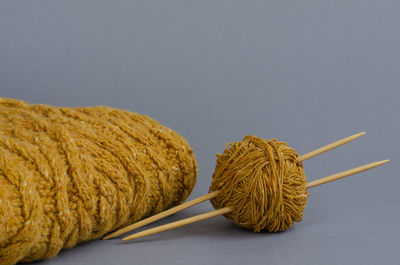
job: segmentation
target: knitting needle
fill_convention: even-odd
[[[218,191],[208,193],[202,196],[185,203],[169,209],[160,213],[132,224],[132,225],[127,226],[110,234],[103,238],[103,240],[105,240],[116,237],[136,229],[151,223],[180,211],[215,197],[218,193]]]
[[[348,176],[356,174],[361,172],[366,171],[384,164],[390,161],[389,159],[385,160],[371,163],[361,166],[348,170],[338,173],[334,174],[330,176],[318,179],[307,183],[305,187],[310,188],[320,185],[328,183]]]
[[[204,220],[220,215],[226,214],[232,211],[232,209],[227,207],[225,208],[219,209],[181,220],[160,226],[143,231],[139,232],[123,238],[124,241],[135,239],[151,235],[172,229],[189,224]],[[352,175],[374,168],[384,164],[391,160],[383,160],[381,161],[371,163],[348,170],[326,177],[307,183],[306,187],[311,188],[320,185],[343,178]]]
[[[103,240],[110,239],[144,226],[166,217],[200,203],[213,198],[218,195],[218,191],[214,191],[216,192],[209,193],[190,201],[172,208],[150,217],[130,225],[114,232],[104,237]],[[301,162],[321,154],[350,142],[360,137],[365,134],[365,132],[361,132],[350,136],[334,142],[310,152],[298,157],[297,156],[297,161]]]
[[[228,208],[223,208],[221,209],[215,210],[184,219],[164,225],[160,226],[140,232],[137,233],[127,237],[123,238],[124,241],[143,237],[158,233],[165,231],[182,226],[193,223],[208,219],[216,216],[226,214],[232,211],[232,209]]]
[[[322,147],[310,152],[298,157],[297,160],[301,162],[321,154],[338,147],[350,142],[360,137],[365,134],[365,132],[362,132],[355,134],[337,141]]]

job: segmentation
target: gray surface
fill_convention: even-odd
[[[62,252],[59,257],[39,264],[272,264],[400,264],[400,231],[399,174],[400,60],[400,1],[365,0],[247,1],[204,0],[200,1],[153,0],[147,1],[0,1],[0,96],[19,98],[30,102],[72,106],[105,104],[147,114],[184,135],[193,147],[199,163],[199,181],[190,199],[207,192],[215,162],[215,154],[223,151],[225,143],[241,139],[246,133],[268,138],[276,137],[287,142],[301,154],[338,139],[363,130],[368,134],[353,143],[304,163],[307,176],[311,180],[365,163],[388,158],[393,159],[390,164],[350,178],[313,189],[302,221],[286,232],[275,234],[264,233],[256,234],[235,228],[230,222],[221,217],[125,244],[118,240],[90,242]],[[168,218],[164,223],[212,209],[208,202]]]

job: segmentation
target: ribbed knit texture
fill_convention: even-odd
[[[33,105],[17,100],[0,98],[0,264],[13,264],[20,261],[26,262],[56,256],[61,249],[73,247],[77,243],[97,238],[109,232],[176,205],[185,200],[195,185],[197,173],[197,164],[192,150],[181,136],[146,116],[121,110],[101,106],[76,108],[64,107],[59,108],[45,105]]]

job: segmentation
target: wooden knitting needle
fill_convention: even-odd
[[[207,200],[214,198],[218,193],[218,191],[214,191],[216,192],[209,193],[190,201],[172,208],[150,217],[142,220],[131,225],[127,226],[108,235],[103,238],[103,240],[110,239],[144,226],[166,217],[200,203]],[[299,162],[304,161],[338,147],[350,142],[360,137],[365,134],[365,132],[361,132],[350,136],[334,142],[322,147],[303,155],[298,157],[297,159]]]
[[[365,134],[365,132],[362,132],[355,134],[345,138],[332,143],[322,147],[310,152],[298,157],[297,160],[301,162],[326,152],[335,148],[339,147],[356,139],[360,137]]]
[[[219,209],[181,220],[139,232],[123,238],[124,241],[135,239],[147,236],[172,229],[189,224],[204,220],[220,215],[226,214],[232,211],[232,209],[227,207],[225,208]],[[307,183],[306,187],[310,188],[343,178],[352,175],[374,168],[384,164],[391,160],[384,160],[382,161],[375,162],[358,167],[338,173]]]
[[[348,170],[338,173],[332,175],[327,177],[322,178],[309,182],[306,184],[306,188],[310,188],[340,179],[348,176],[356,174],[361,172],[366,171],[384,164],[390,161],[389,159],[385,160],[371,163],[361,166]]]
[[[221,209],[215,210],[184,219],[164,225],[160,226],[140,232],[134,234],[124,238],[122,239],[125,241],[129,240],[143,237],[147,236],[172,229],[189,224],[197,222],[211,218],[220,215],[226,214],[232,211],[232,209],[228,208],[223,208]]]
[[[103,238],[103,240],[105,240],[116,237],[136,229],[151,223],[180,211],[215,197],[218,193],[218,191],[208,193],[202,196],[185,203],[169,209],[160,213],[150,217],[142,220],[131,225],[125,227],[115,232],[110,234]]]

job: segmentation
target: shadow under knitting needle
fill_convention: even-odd
[[[253,231],[238,227],[221,217],[199,223],[192,224],[188,226],[178,228],[171,231],[167,231],[156,235],[138,239],[126,241],[122,241],[118,242],[119,245],[134,244],[138,244],[151,242],[155,241],[160,242],[160,241],[173,240],[185,238],[190,237],[190,238],[201,237],[214,238],[214,240],[226,240],[230,238],[236,238],[234,239],[242,238],[246,238],[253,237],[257,235],[265,237],[268,236],[273,236],[281,233],[271,233],[267,231],[259,233],[254,233]],[[155,227],[161,224],[155,224],[154,227]],[[152,227],[147,227],[145,230]],[[169,223],[167,220],[165,223]]]

